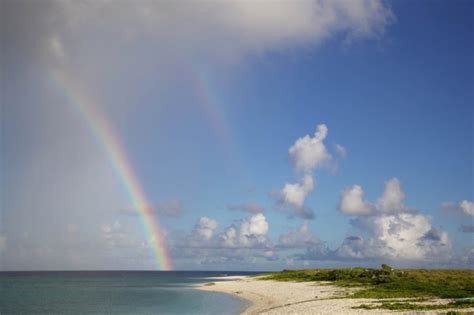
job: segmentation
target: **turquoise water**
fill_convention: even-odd
[[[226,294],[195,290],[191,286],[211,281],[205,278],[222,275],[222,272],[199,272],[193,271],[165,272],[141,271],[137,272],[125,271],[115,271],[111,272],[0,272],[0,314],[175,314],[238,314],[245,306],[243,301]],[[251,273],[226,272],[227,275],[246,274]]]

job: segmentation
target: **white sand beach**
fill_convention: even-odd
[[[265,314],[361,314],[369,313],[374,314],[389,314],[393,313],[402,314],[445,314],[449,310],[437,311],[418,311],[407,312],[380,310],[373,310],[353,309],[352,307],[364,304],[371,304],[379,302],[373,299],[337,299],[337,297],[342,297],[351,293],[348,289],[335,286],[320,282],[283,282],[263,280],[259,280],[252,277],[243,276],[230,278],[222,277],[226,281],[212,282],[199,287],[200,290],[223,292],[236,295],[243,299],[249,301],[249,306],[243,313],[244,315]],[[450,302],[452,300],[438,300],[429,301],[430,304],[435,303],[441,304]],[[462,310],[464,312],[474,312],[474,308]]]

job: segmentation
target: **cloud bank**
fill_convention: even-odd
[[[433,226],[430,217],[404,205],[405,193],[398,178],[392,178],[385,183],[385,189],[376,202],[372,203],[365,200],[362,187],[355,185],[345,190],[341,195],[339,210],[352,217],[351,223],[354,234],[345,237],[339,246],[331,248],[310,231],[310,221],[305,221],[302,225],[289,229],[278,236],[278,241],[274,244],[269,237],[270,225],[264,215],[259,213],[241,220],[219,232],[214,231],[217,224],[213,224],[213,231],[208,237],[197,243],[189,242],[189,238],[179,246],[188,253],[189,257],[195,257],[198,253],[189,249],[200,248],[210,260],[217,264],[236,260],[251,263],[262,259],[267,262],[284,261],[291,265],[298,263],[307,266],[329,262],[333,263],[364,264],[376,262],[386,262],[411,265],[418,264],[437,266],[456,263],[463,265],[472,260],[472,251],[461,257],[454,255],[452,244],[447,232]],[[472,232],[470,226],[463,226],[463,232]],[[215,261],[215,255],[220,256],[220,261]]]

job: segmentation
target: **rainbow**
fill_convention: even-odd
[[[119,137],[110,123],[98,109],[94,102],[81,90],[80,86],[69,77],[62,71],[55,69],[52,75],[55,80],[63,89],[70,100],[70,102],[81,114],[91,128],[94,134],[105,150],[117,176],[123,185],[133,206],[140,214],[140,220],[145,230],[146,237],[150,242],[155,258],[156,267],[160,270],[173,270],[172,261],[167,249],[164,237],[162,233],[155,214],[130,163],[123,145],[122,144]]]
[[[195,66],[189,66],[188,68],[191,74],[192,84],[197,97],[197,101],[196,104],[201,107],[202,110],[206,115],[211,124],[212,127],[220,142],[220,144],[226,151],[227,157],[235,156],[235,146],[232,133],[230,128],[230,124],[225,113],[222,108],[222,104],[218,102],[216,91],[220,90],[211,86],[213,85],[209,76],[203,69],[199,69]]]

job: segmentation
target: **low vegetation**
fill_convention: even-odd
[[[456,299],[465,298],[474,298],[474,270],[422,269],[395,269],[387,265],[382,265],[381,269],[367,268],[310,269],[306,270],[285,270],[281,272],[267,274],[261,278],[264,279],[282,281],[331,281],[333,284],[345,287],[360,287],[361,289],[356,291],[348,297],[355,298],[421,298],[425,297],[452,298]],[[387,307],[411,307],[404,303],[393,303],[385,305]],[[469,299],[467,303],[471,303],[474,301]],[[399,305],[397,306],[387,306],[389,305]],[[462,307],[470,307],[471,305]]]
[[[386,303],[384,302],[379,305],[375,304],[363,304],[359,306],[352,308],[357,309],[365,309],[369,310],[374,309],[400,310],[439,310],[448,309],[467,308],[474,307],[474,302],[470,301],[456,301],[451,303],[443,304],[426,304],[402,303]]]

